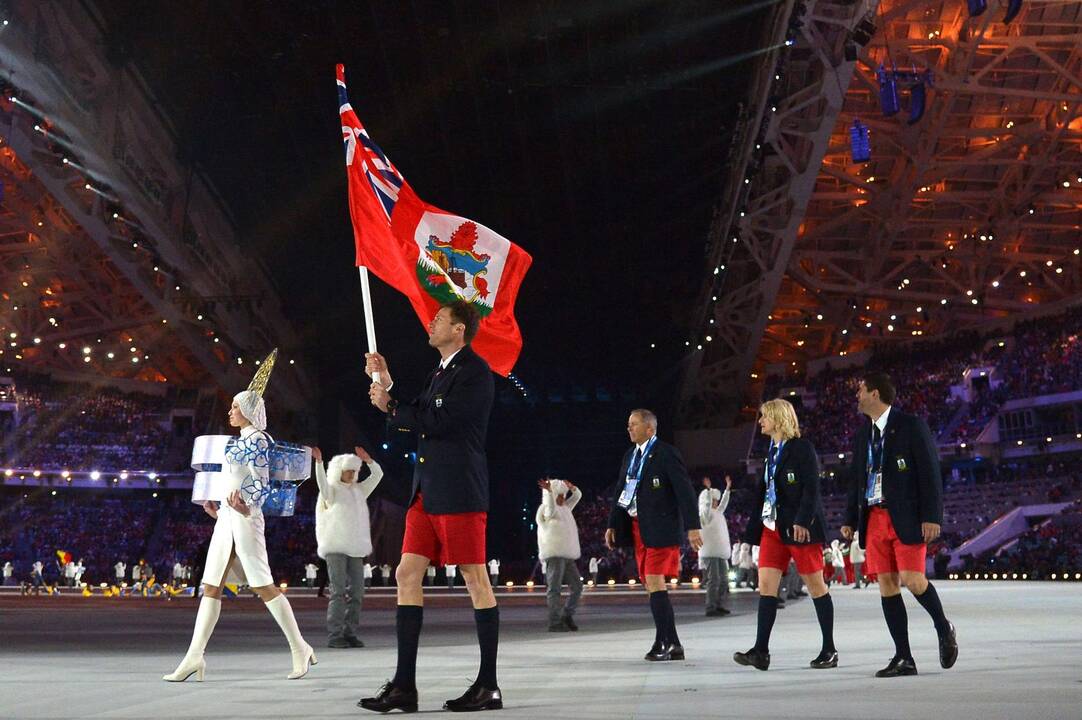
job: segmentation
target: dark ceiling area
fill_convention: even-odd
[[[323,393],[345,398],[363,388],[358,379],[364,332],[352,244],[334,80],[334,63],[345,63],[351,102],[368,130],[424,200],[494,228],[533,255],[534,263],[519,295],[517,314],[526,342],[516,372],[530,389],[631,385],[644,394],[672,387],[684,352],[692,306],[705,274],[704,243],[724,175],[728,138],[752,61],[739,59],[760,43],[761,23],[772,3],[707,0],[535,2],[477,1],[235,2],[149,3],[126,0],[96,0],[113,60],[137,66],[177,133],[184,155],[215,183],[251,253],[263,257],[311,352],[319,356]],[[374,294],[379,345],[401,377],[417,379],[435,360],[405,299],[379,283]]]

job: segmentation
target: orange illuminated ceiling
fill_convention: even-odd
[[[1003,8],[994,2],[980,18],[969,18],[965,1],[883,1],[875,17],[878,32],[862,51],[810,198],[756,361],[756,372],[771,363],[800,364],[809,359],[859,350],[873,342],[913,339],[1067,304],[1082,298],[1082,57],[1082,2],[1030,0],[1010,26],[1002,23]],[[907,125],[907,93],[902,91],[902,112],[886,119],[880,110],[876,69],[880,64],[906,70],[932,69],[934,80],[923,119]],[[852,163],[848,130],[857,118],[870,129],[871,162]]]

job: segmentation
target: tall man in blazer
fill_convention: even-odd
[[[676,631],[674,612],[666,588],[666,578],[678,576],[680,569],[680,546],[686,529],[688,540],[693,550],[698,551],[702,543],[696,496],[682,459],[677,449],[657,439],[657,417],[651,410],[637,409],[630,413],[627,430],[634,447],[628,449],[623,458],[605,536],[606,545],[611,549],[617,546],[633,546],[640,578],[649,594],[651,610],[656,628],[655,642],[644,658],[650,661],[684,660],[685,654]]]
[[[376,697],[361,699],[360,707],[379,712],[400,709],[411,712],[417,709],[416,657],[422,623],[423,581],[429,564],[457,565],[466,583],[473,605],[481,658],[477,679],[461,697],[445,702],[444,710],[467,711],[502,708],[502,696],[497,684],[496,665],[500,616],[486,568],[485,536],[489,498],[489,483],[485,444],[495,385],[488,364],[469,347],[481,321],[475,308],[463,300],[440,308],[429,325],[429,345],[441,353],[440,365],[431,373],[423,393],[411,402],[400,404],[389,395],[393,383],[384,358],[377,353],[366,354],[366,373],[379,373],[369,392],[372,404],[387,414],[390,428],[418,433],[417,457],[400,563],[396,572],[398,661],[395,677],[381,688]]]
[[[893,677],[918,674],[909,645],[907,616],[900,585],[907,587],[932,618],[939,640],[940,663],[943,668],[951,668],[957,659],[958,649],[954,626],[946,619],[936,588],[925,578],[927,544],[939,536],[943,517],[942,482],[937,450],[926,421],[892,407],[896,394],[892,379],[884,373],[872,372],[864,375],[858,387],[858,409],[871,420],[856,433],[850,476],[846,521],[840,532],[851,541],[857,528],[865,550],[866,572],[877,574],[884,617],[896,647],[895,655],[886,667],[876,673],[876,677]]]

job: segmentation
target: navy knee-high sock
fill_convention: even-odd
[[[883,596],[881,600],[884,615],[887,625],[896,647],[895,656],[903,659],[912,660],[912,656],[908,636],[908,621],[906,609],[901,594],[890,596]]]
[[[828,593],[813,599],[815,610],[822,634],[822,652],[827,653],[836,651],[833,636],[834,614],[834,608],[830,594]]]
[[[937,634],[942,637],[948,634],[949,630],[949,623],[946,617],[938,594],[934,586],[929,582],[924,593],[914,596],[917,600],[932,618]]]
[[[498,607],[494,607],[484,609],[475,609],[475,621],[480,650],[480,665],[476,683],[488,689],[493,689],[497,687],[497,656],[499,633],[499,614]]]
[[[397,649],[398,654],[396,673],[392,682],[398,688],[409,691],[416,691],[416,662],[423,617],[423,606],[398,605],[396,617]]]
[[[651,592],[649,596],[651,610],[656,627],[655,644],[680,644],[676,633],[675,624],[675,618],[670,599],[666,590]]]
[[[758,607],[757,628],[756,640],[754,649],[764,652],[768,652],[770,635],[777,615],[778,597],[760,595]]]

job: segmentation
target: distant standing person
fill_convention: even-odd
[[[488,567],[491,583],[494,588],[497,584],[498,586],[500,562],[497,558],[492,558],[488,563]]]
[[[859,544],[859,533],[854,533],[854,537],[849,546],[849,557],[853,572],[853,589],[860,589],[865,583],[862,576],[862,567],[865,559],[863,550]]]
[[[368,498],[383,478],[383,470],[363,448],[358,446],[352,454],[335,455],[324,471],[321,452],[318,447],[312,450],[319,493],[316,504],[316,525],[317,553],[326,563],[330,593],[327,615],[328,648],[364,647],[364,643],[358,638],[359,618],[365,590],[364,570],[366,557],[372,552]]]
[[[546,563],[545,577],[549,632],[577,631],[578,627],[573,618],[582,594],[583,586],[576,562],[581,555],[578,527],[572,511],[582,497],[582,492],[569,481],[545,478],[539,481],[542,498],[535,515],[540,559]],[[569,597],[562,607],[561,592],[564,584],[569,586]]]
[[[731,554],[730,539],[724,513],[730,501],[732,480],[730,476],[725,475],[725,492],[713,487],[709,476],[702,479],[703,489],[699,495],[698,502],[699,516],[702,529],[703,546],[699,552],[699,563],[704,572],[706,595],[705,615],[710,616],[727,616],[731,612],[722,605],[722,596],[729,592],[728,561]]]

